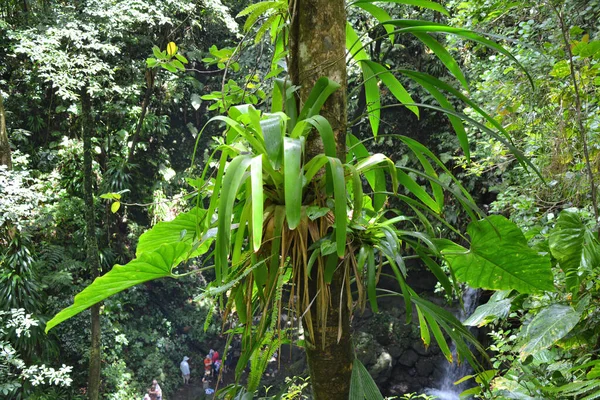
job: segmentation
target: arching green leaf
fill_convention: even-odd
[[[366,368],[364,366],[356,357],[353,363],[351,376],[349,400],[384,400],[376,384]]]
[[[368,64],[362,62],[360,64],[363,74],[367,112],[374,138],[377,136],[380,120],[381,105],[380,98],[380,93],[377,78],[373,71]]]
[[[412,97],[404,87],[392,73],[380,64],[372,61],[365,60],[360,62],[369,66],[376,75],[381,81],[390,91],[399,102],[403,104],[410,104],[414,103]],[[407,108],[413,112],[419,118],[419,108],[415,106],[407,106]]]
[[[358,5],[366,3],[378,2],[402,4],[406,5],[419,7],[423,8],[427,8],[441,13],[449,17],[450,15],[448,11],[440,4],[432,1],[424,0],[357,0],[359,1],[352,2],[351,5]]]
[[[215,252],[215,271],[217,284],[221,283],[223,279],[228,273],[228,256],[230,251],[231,231],[231,221],[234,203],[245,173],[252,160],[248,155],[241,155],[234,158],[228,166],[223,179],[223,185],[220,194],[218,206],[218,229]]]
[[[458,80],[464,88],[468,90],[469,86],[465,77],[460,67],[457,62],[448,51],[448,50],[429,34],[421,32],[412,32],[414,36],[423,42],[438,58],[446,67]]]
[[[252,232],[253,248],[255,252],[258,251],[262,243],[263,216],[264,204],[262,162],[262,156],[258,155],[252,159],[250,169],[251,167],[252,211]]]
[[[169,276],[176,277],[172,273],[173,268],[189,256],[191,247],[188,243],[178,242],[165,244],[152,251],[143,252],[139,257],[124,265],[116,265],[106,274],[98,278],[75,297],[73,305],[62,310],[47,323],[45,330],[47,332],[58,324],[99,302],[115,294],[140,283]]]
[[[335,218],[335,233],[337,254],[340,258],[344,257],[346,245],[347,210],[346,203],[346,197],[344,169],[339,159],[332,157],[328,157],[329,163],[331,168],[333,183],[335,208],[334,212]]]

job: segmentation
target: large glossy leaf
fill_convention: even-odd
[[[349,400],[384,400],[376,384],[366,368],[364,366],[356,357],[352,366],[352,372],[351,376]]]
[[[555,226],[550,233],[549,238],[549,245],[551,253],[558,261],[561,268],[564,272],[566,277],[567,288],[576,296],[579,290],[579,284],[582,276],[590,272],[594,267],[598,266],[600,259],[600,247],[597,240],[594,236],[583,224],[576,211],[565,210],[560,213]]]
[[[448,240],[438,240],[436,244],[460,281],[467,283],[474,288],[481,288],[502,290],[513,289],[523,293],[530,293],[554,290],[553,279],[549,256],[539,254],[529,247],[523,234],[517,226],[503,216],[494,215],[482,220],[473,222],[469,224],[467,231],[471,238],[471,248],[467,249]]]
[[[193,246],[198,242],[203,242],[200,246],[196,248],[190,256],[191,257],[206,253],[207,252],[213,239],[206,237],[202,237],[203,233],[200,229],[200,225],[206,217],[206,210],[195,208],[188,212],[180,213],[173,221],[160,222],[140,236],[136,250],[136,257],[138,257],[143,253],[153,251],[163,244],[168,244],[180,242],[185,242]]]
[[[261,120],[260,122],[264,137],[266,150],[269,161],[274,169],[279,169],[282,163],[283,155],[283,138],[285,133],[281,119],[277,116],[273,116],[273,117]]]
[[[522,343],[520,350],[520,356],[524,360],[527,356],[544,349],[550,346],[568,334],[577,324],[582,314],[569,306],[558,304],[553,304],[538,313],[529,324],[521,335]]]
[[[46,332],[58,324],[108,297],[140,283],[163,277],[173,276],[172,271],[181,261],[188,258],[191,248],[189,243],[178,242],[166,244],[159,247],[154,251],[148,251],[143,253],[137,258],[124,265],[116,265],[107,273],[97,279],[74,298],[74,304],[62,310],[46,324]]]

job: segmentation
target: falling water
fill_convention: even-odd
[[[459,400],[460,393],[465,389],[464,385],[454,385],[454,382],[471,373],[470,365],[465,362],[459,363],[445,363],[442,379],[438,383],[436,388],[426,388],[425,393],[432,396],[436,396],[440,400]],[[476,289],[466,288],[463,293],[463,300],[464,308],[459,307],[456,316],[461,322],[470,316],[478,305],[479,293]],[[451,349],[456,360],[456,350],[453,342]]]

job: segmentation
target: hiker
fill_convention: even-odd
[[[149,393],[151,399],[162,400],[162,391],[156,379],[154,379],[152,383],[152,386],[148,393]]]
[[[184,356],[183,360],[180,364],[180,369],[182,373],[184,384],[188,384],[189,383],[190,375],[190,368],[188,363],[189,357],[185,356]]]
[[[219,355],[218,351],[213,351],[211,358],[213,370],[213,376],[218,373],[218,369],[216,364],[219,359]],[[220,366],[220,363],[219,364]]]
[[[209,353],[204,360],[205,376],[207,377],[211,376],[212,366],[212,361],[210,353]]]
[[[147,392],[144,396],[143,400],[152,400],[149,394]]]

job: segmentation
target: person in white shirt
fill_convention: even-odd
[[[182,373],[184,384],[188,384],[189,383],[190,375],[190,368],[188,363],[189,357],[185,356],[184,356],[183,360],[180,364],[180,368]]]
[[[162,391],[158,383],[157,384],[157,380],[153,380],[151,390],[150,388],[149,394],[152,400],[152,398],[155,398],[157,400],[162,400]]]

